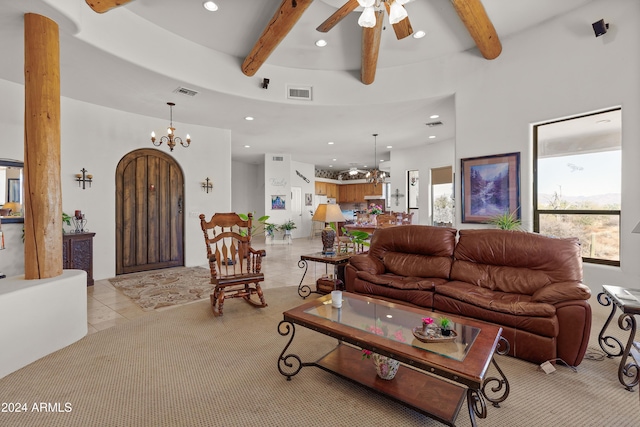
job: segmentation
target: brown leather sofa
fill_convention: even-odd
[[[503,329],[503,335],[510,343],[510,355],[539,364],[548,360],[559,359],[572,366],[580,365],[587,347],[591,325],[590,289],[582,283],[582,261],[578,239],[556,239],[533,233],[492,229],[470,230],[414,225],[376,230],[372,237],[369,253],[352,256],[345,270],[346,290],[385,299],[423,307],[433,311],[453,314],[501,325]]]

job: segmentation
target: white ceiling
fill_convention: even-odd
[[[240,65],[279,6],[282,0],[217,0],[219,11],[205,12],[201,0],[135,0],[129,4],[81,22],[76,30],[61,18],[61,88],[63,96],[142,115],[168,119],[167,101],[175,102],[174,121],[185,124],[176,127],[178,136],[189,132],[189,124],[231,129],[233,160],[262,164],[265,152],[291,154],[293,160],[343,170],[355,164],[359,167],[373,164],[373,133],[378,133],[378,158],[389,159],[391,150],[408,149],[455,138],[455,110],[453,93],[426,99],[385,102],[381,95],[378,102],[354,107],[343,102],[333,105],[325,98],[321,104],[313,101],[288,102],[283,94],[256,97],[237,95],[237,91],[205,88],[190,77],[206,61],[197,56],[175,68],[184,72],[161,72],[130,55],[109,52],[109,36],[87,27],[86,22],[100,19],[113,30],[138,33],[130,42],[131,46],[159,52],[164,61],[173,61],[171,46],[155,46],[144,29],[151,25],[202,46],[205,51],[218,51],[237,64],[237,75],[223,77],[214,66],[209,70],[218,87],[227,81],[256,86],[262,78],[243,76]],[[358,91],[362,90],[359,79],[361,30],[357,24],[358,12],[352,13],[328,33],[319,33],[314,29],[342,4],[344,0],[316,0],[266,62],[270,70],[321,70],[316,74],[320,80],[323,73],[344,73]],[[426,31],[426,38],[397,40],[390,28],[383,32],[377,70],[439,60],[459,52],[480,56],[449,0],[415,0],[406,6],[413,29]],[[592,0],[482,0],[501,40],[582,5]],[[23,45],[22,14],[26,12],[42,13],[55,19],[57,15],[47,3],[56,4],[54,0],[0,0],[0,48],[3,52],[0,79],[23,83]],[[394,82],[379,78],[365,89],[382,93],[393,90]],[[172,92],[180,85],[200,92],[192,98]],[[426,126],[431,114],[439,114],[444,125],[431,129]],[[284,82],[278,82],[276,73],[267,91],[279,90]],[[93,13],[83,0],[64,0],[78,2],[83,14]],[[321,49],[314,44],[319,37],[327,40],[328,46]],[[202,143],[192,131],[193,144]],[[250,122],[243,120],[248,114],[256,118]]]

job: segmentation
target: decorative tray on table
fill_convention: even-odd
[[[455,330],[450,330],[450,336],[444,336],[439,334],[435,335],[425,335],[422,331],[422,327],[414,327],[412,330],[413,334],[419,341],[427,343],[434,343],[454,341],[457,337],[457,334]]]

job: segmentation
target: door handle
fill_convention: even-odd
[[[182,197],[179,197],[178,202],[178,213],[181,214],[182,212]]]

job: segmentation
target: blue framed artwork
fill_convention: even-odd
[[[514,214],[519,220],[520,216],[520,152],[472,158],[461,159],[462,223],[487,223],[493,217],[506,213]]]

